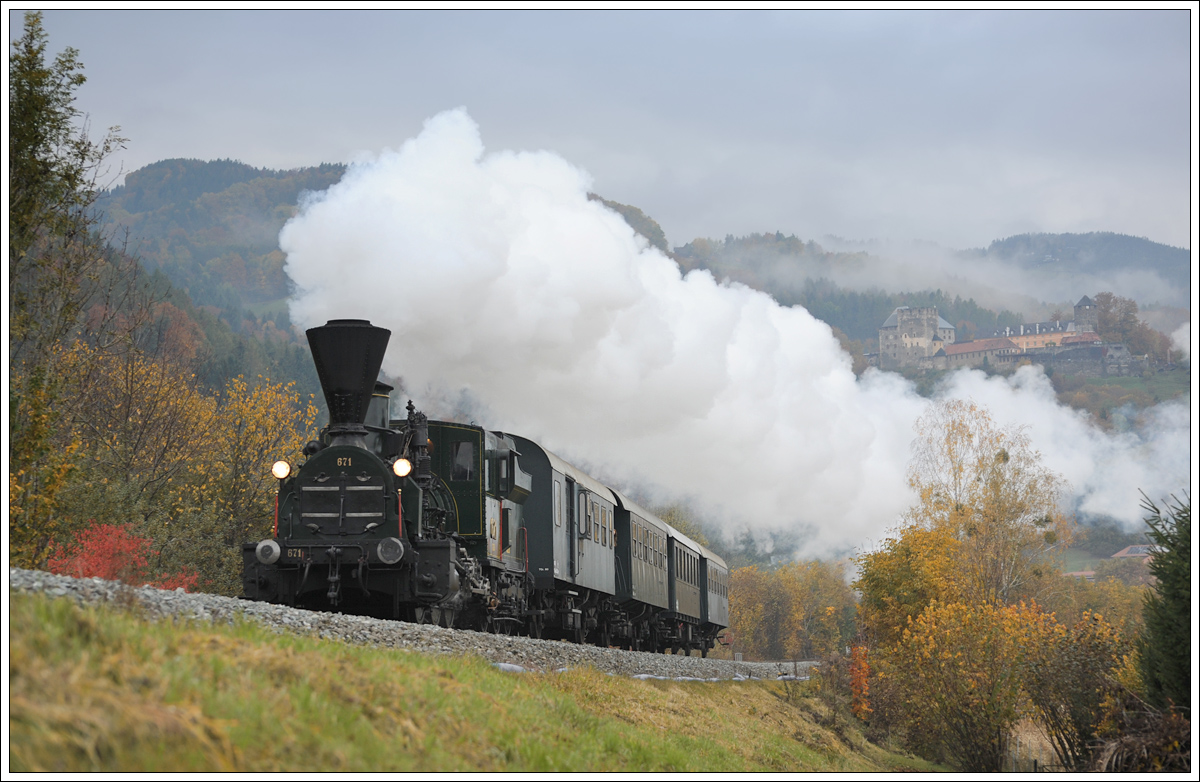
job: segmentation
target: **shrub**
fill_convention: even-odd
[[[49,572],[81,578],[95,577],[135,585],[148,583],[162,589],[182,588],[189,592],[196,588],[199,576],[186,568],[175,574],[165,574],[157,580],[151,578],[150,558],[159,553],[152,549],[150,539],[130,534],[129,525],[97,524],[92,520],[91,526],[77,533],[65,548],[54,543],[48,562]]]

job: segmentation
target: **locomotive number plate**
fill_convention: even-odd
[[[307,557],[307,549],[298,548],[289,548],[287,551],[287,558],[303,560]]]
[[[348,467],[352,466],[352,457],[338,457],[336,461],[338,467]]]

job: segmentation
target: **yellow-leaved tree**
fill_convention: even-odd
[[[997,426],[987,410],[970,401],[948,400],[936,404],[918,421],[908,481],[919,501],[905,513],[906,522],[916,528],[942,532],[955,542],[947,575],[958,597],[968,602],[995,602],[1003,604],[1032,599],[1058,582],[1056,560],[1070,543],[1073,522],[1061,511],[1060,502],[1067,487],[1066,480],[1043,464],[1023,428]]]
[[[771,660],[809,660],[824,657],[847,645],[854,633],[855,600],[841,564],[814,560],[786,564],[772,570],[763,570],[753,566],[735,569],[731,574],[730,605],[730,623],[736,651],[746,654],[748,659]]]
[[[908,625],[896,650],[891,654],[884,680],[904,693],[901,721],[925,755],[942,755],[967,772],[999,771],[1009,734],[1024,711],[1025,698],[1022,686],[1023,661],[1028,651],[1021,642],[1025,628],[1040,621],[1042,613],[1026,606],[974,605],[934,602]]]
[[[240,588],[241,543],[271,536],[273,520],[273,503],[279,482],[270,475],[270,467],[276,460],[297,461],[305,442],[316,437],[315,423],[318,411],[312,399],[302,400],[293,383],[279,384],[260,377],[253,386],[240,376],[230,380],[220,397],[214,399],[215,415],[202,451],[191,461],[172,494],[172,512],[154,532],[161,545],[163,567],[169,570],[184,566],[193,567],[212,591],[235,595]]]
[[[1086,765],[1106,681],[1123,652],[1120,632],[1100,616],[1084,611],[1105,589],[1084,588],[1061,575],[1060,557],[1072,535],[1072,522],[1059,508],[1066,481],[1043,464],[1022,428],[999,428],[986,410],[970,402],[954,400],[935,404],[918,422],[908,480],[917,497],[896,533],[877,549],[858,556],[862,630],[874,648],[870,711],[875,728],[898,729],[909,747],[928,757],[946,759],[969,771],[998,771],[1007,741],[1017,720],[1026,715],[1042,723],[1064,763],[1075,769]],[[1046,602],[1066,608],[1065,625],[1041,606]],[[1118,612],[1122,626],[1133,623],[1127,605]]]

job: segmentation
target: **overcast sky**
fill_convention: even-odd
[[[974,247],[1016,233],[1114,231],[1190,248],[1192,105],[1190,34],[1196,21],[1186,11],[760,12],[416,12],[50,11],[44,13],[51,49],[78,48],[88,79],[77,98],[96,130],[119,124],[130,143],[120,158],[126,172],[165,158],[232,158],[259,167],[288,168],[351,160],[358,152],[394,148],[419,133],[426,118],[461,105],[478,124],[487,150],[552,150],[590,173],[601,196],[640,207],[660,222],[673,246],[693,239],[779,230],[806,238],[925,240],[951,247]],[[20,36],[22,11],[10,11],[10,40]]]

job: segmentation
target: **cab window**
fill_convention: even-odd
[[[474,443],[467,441],[452,444],[452,469],[451,480],[458,481],[467,481],[475,479],[475,454]]]

